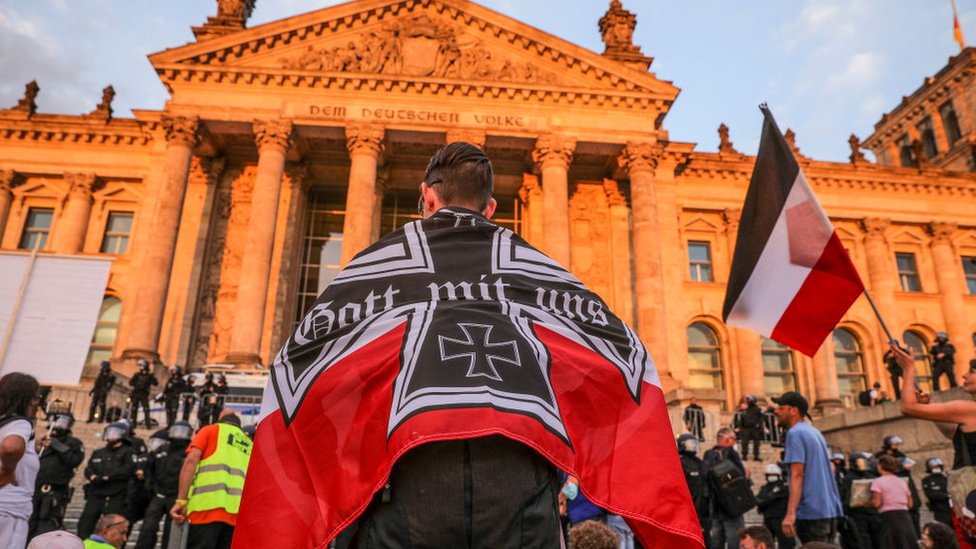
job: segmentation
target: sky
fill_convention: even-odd
[[[696,142],[698,151],[715,151],[718,145],[717,126],[725,122],[735,147],[748,155],[756,152],[762,119],[757,104],[767,101],[782,128],[793,128],[801,153],[820,160],[847,161],[850,133],[866,138],[879,118],[920,86],[924,78],[937,72],[959,48],[952,39],[951,0],[625,0],[623,6],[639,16],[633,41],[655,60],[650,70],[682,90],[664,123],[672,141]],[[39,112],[77,114],[91,111],[100,99],[102,88],[112,83],[117,93],[113,106],[117,117],[131,116],[130,109],[162,109],[168,95],[145,56],[193,41],[191,28],[217,12],[214,0],[0,0],[0,108],[15,105],[27,82],[36,79],[42,89],[37,101]],[[598,53],[603,51],[597,24],[610,2],[599,0],[479,0],[480,4]],[[258,0],[249,27],[340,3],[328,0]],[[963,31],[976,41],[976,0],[957,0]]]

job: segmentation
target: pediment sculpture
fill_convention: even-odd
[[[500,81],[528,83],[551,83],[556,79],[554,75],[540,69],[531,62],[508,59],[491,50],[479,39],[464,35],[458,27],[439,22],[426,15],[421,14],[404,20],[387,23],[377,30],[372,30],[334,45],[311,45],[297,55],[280,59],[281,66],[286,69],[331,72],[341,72]]]

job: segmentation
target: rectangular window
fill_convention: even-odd
[[[958,118],[954,110],[952,102],[948,101],[939,108],[940,117],[944,126],[949,148],[950,148],[963,136],[958,122]]]
[[[30,208],[27,217],[18,248],[30,250],[36,249],[41,250],[44,248],[51,226],[53,218],[53,209],[49,208]]]
[[[903,134],[897,141],[897,145],[899,152],[899,162],[902,167],[915,167],[917,166],[911,146],[911,140],[907,134]]]
[[[967,286],[970,294],[972,295],[976,295],[976,257],[968,257],[964,256],[962,259],[964,272]]]
[[[132,226],[133,213],[127,212],[110,212],[106,226],[101,248],[101,253],[115,254],[120,255],[126,253]]]
[[[707,242],[695,242],[693,241],[688,243],[688,250],[690,273],[690,280],[698,282],[713,282],[712,263],[710,253],[710,244]]]
[[[902,290],[906,292],[922,292],[915,256],[911,253],[896,253],[896,261]]]
[[[930,158],[934,157],[939,153],[932,125],[931,117],[926,116],[917,126],[917,127],[923,146],[923,151],[926,157]]]

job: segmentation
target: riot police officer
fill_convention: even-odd
[[[224,409],[224,405],[226,397],[229,393],[229,388],[225,374],[219,374],[217,377],[217,385],[215,390],[216,396],[217,394],[216,404],[211,411],[211,419],[210,423],[215,423],[218,421],[220,412]]]
[[[846,464],[846,459],[843,453],[832,453],[831,461],[834,466],[834,474],[839,496],[841,501],[845,506],[850,497],[850,488],[849,473]]]
[[[215,412],[219,414],[220,409],[217,405],[217,386],[214,382],[214,376],[212,372],[205,373],[205,381],[198,391],[200,399],[200,404],[198,410],[198,420],[201,427],[209,424],[213,422],[212,418]]]
[[[137,436],[129,419],[122,419],[119,424],[125,425],[128,430],[123,441],[133,450],[134,473],[130,478],[126,491],[126,510],[123,514],[128,521],[130,534],[135,523],[142,519],[149,504],[150,498],[146,469],[149,458],[149,447],[143,439]]]
[[[116,381],[116,377],[111,368],[110,361],[102,361],[100,365],[100,371],[94,382],[93,387],[89,393],[92,396],[87,423],[91,423],[97,419],[100,423],[106,421],[106,400],[108,395]]]
[[[706,495],[706,487],[705,480],[701,473],[702,461],[697,456],[699,445],[699,439],[695,434],[687,433],[679,436],[677,440],[680,461],[683,469],[685,478],[704,534],[709,531],[708,516],[708,501]]]
[[[194,376],[191,372],[186,372],[183,382],[182,415],[182,421],[189,422],[192,410],[196,402],[196,397],[194,383]]]
[[[36,480],[33,498],[33,510],[29,522],[28,539],[40,534],[61,529],[66,508],[70,498],[70,483],[76,468],[83,462],[85,454],[83,444],[80,440],[72,436],[71,429],[75,418],[69,413],[54,415],[50,434],[39,441],[40,466]]]
[[[782,549],[792,549],[795,545],[795,538],[787,537],[782,530],[782,521],[786,517],[789,497],[789,487],[784,478],[782,469],[777,464],[770,464],[765,467],[765,476],[766,482],[761,488],[756,497],[759,512],[763,517],[763,523],[777,539],[777,548]]]
[[[950,387],[957,387],[957,382],[954,373],[954,356],[956,351],[954,345],[948,341],[948,335],[944,332],[937,332],[935,343],[930,349],[930,353],[933,360],[932,369],[932,373],[933,391],[940,391],[940,377],[944,374],[947,376]]]
[[[846,508],[849,508],[849,516],[855,523],[860,541],[860,549],[882,549],[880,539],[881,521],[878,509],[868,506],[851,507],[851,498],[855,493],[853,486],[856,481],[867,481],[868,485],[872,479],[879,477],[871,454],[866,452],[855,452],[850,455],[850,477],[851,487],[847,490],[850,495],[848,501],[844,502]]]
[[[168,513],[169,509],[174,505],[178,490],[179,475],[191,437],[192,429],[186,421],[176,421],[166,432],[167,442],[158,447],[151,453],[147,467],[147,474],[150,484],[152,498],[146,511],[138,540],[135,549],[152,549],[156,545],[160,520],[164,520],[162,542],[162,547],[168,547],[170,524],[171,519]]]
[[[170,377],[163,388],[162,397],[164,403],[166,414],[167,427],[172,426],[176,420],[177,414],[183,393],[186,392],[185,380],[182,374],[182,370],[179,365],[175,365],[170,368]]]
[[[84,471],[84,475],[88,483],[86,487],[86,504],[78,522],[78,536],[86,540],[91,534],[100,515],[109,513],[122,514],[126,509],[126,498],[129,481],[133,476],[136,464],[132,447],[126,443],[125,437],[129,429],[127,425],[122,423],[112,423],[105,428],[103,435],[105,446],[93,452]]]
[[[922,479],[922,486],[935,520],[952,527],[952,511],[950,503],[950,495],[948,491],[948,479],[944,472],[944,461],[936,456],[926,461],[926,469],[929,474]]]
[[[130,379],[129,384],[132,388],[130,396],[132,402],[131,419],[133,425],[138,425],[138,410],[141,404],[144,411],[146,428],[152,428],[151,423],[149,401],[149,397],[152,386],[158,385],[158,381],[154,375],[150,372],[150,366],[147,360],[141,359],[138,362],[140,370]]]

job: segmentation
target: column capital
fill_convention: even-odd
[[[660,143],[650,143],[628,142],[621,152],[618,161],[619,166],[627,170],[630,175],[641,171],[653,171],[657,166],[661,158],[664,148]]]
[[[10,193],[15,185],[15,182],[17,174],[13,169],[0,169],[0,193]]]
[[[607,198],[608,203],[611,207],[616,206],[627,206],[627,199],[620,190],[618,182],[612,179],[603,179],[603,189]]]
[[[537,139],[535,147],[532,152],[533,161],[541,167],[551,163],[568,168],[571,162],[577,143],[576,139],[568,136],[552,135],[544,135]]]
[[[864,230],[868,238],[875,238],[884,239],[887,230],[891,223],[890,219],[870,217],[871,218],[864,218],[861,222],[862,229]]]
[[[164,115],[161,119],[161,123],[164,130],[167,143],[192,147],[196,145],[199,141],[200,135],[199,131],[200,129],[199,118],[195,116],[190,117],[184,116]]]
[[[345,130],[348,150],[351,155],[359,153],[366,153],[378,157],[384,150],[385,129],[381,126],[372,124],[358,124],[347,126]]]
[[[741,218],[742,211],[741,208],[726,208],[723,212],[723,218],[726,224],[727,233],[737,233]]]
[[[932,237],[932,244],[951,243],[951,237],[955,234],[958,229],[958,224],[953,222],[932,222],[927,227],[928,232]]]
[[[485,148],[486,138],[486,132],[467,129],[453,129],[446,132],[446,143],[461,142],[469,143],[483,149]]]
[[[95,174],[91,173],[65,173],[63,177],[69,188],[67,195],[68,199],[79,199],[91,202],[93,198],[92,193],[99,188],[99,182]]]
[[[291,120],[283,119],[273,119],[271,120],[255,120],[252,125],[253,131],[255,135],[255,142],[259,151],[269,148],[283,152],[287,150],[291,142],[293,128],[293,124]]]

